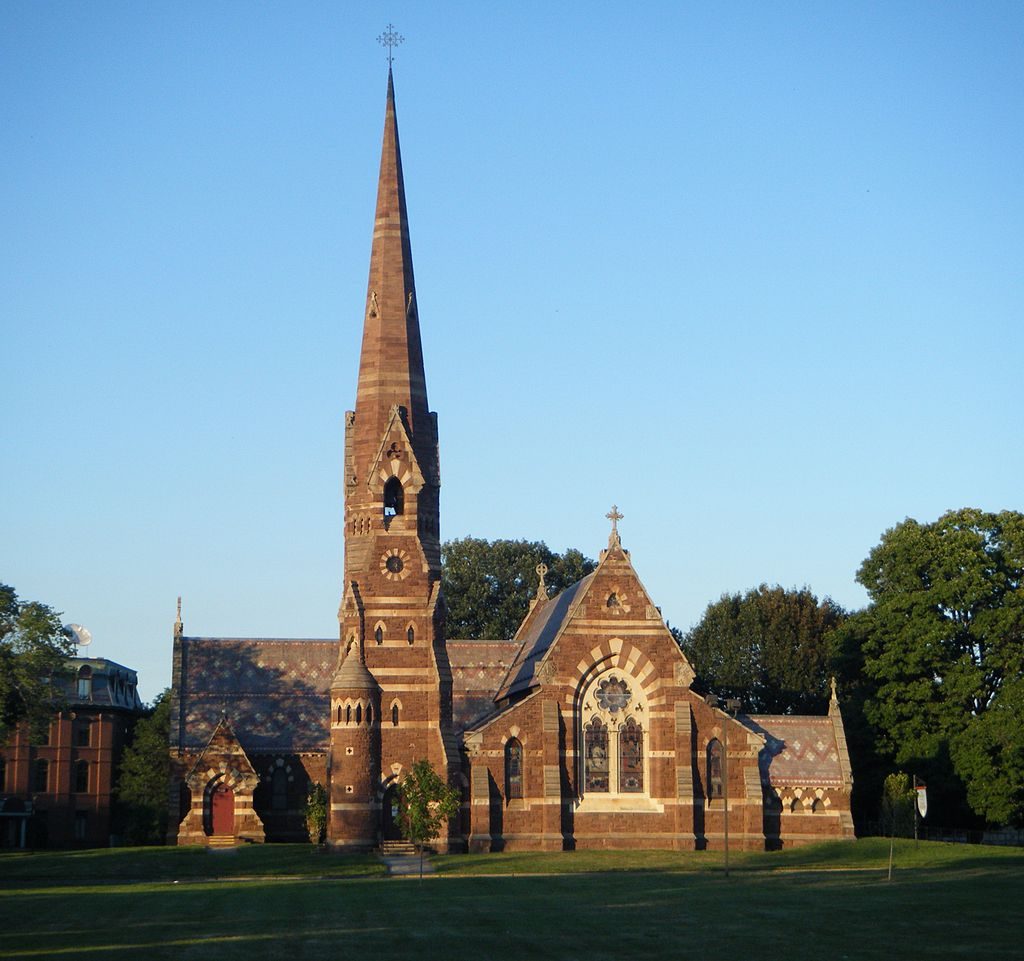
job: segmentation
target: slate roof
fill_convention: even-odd
[[[181,677],[174,680],[180,700],[176,738],[172,730],[172,741],[183,750],[201,750],[207,743],[225,712],[246,751],[325,752],[329,741],[329,689],[337,665],[338,643],[336,639],[213,638],[181,637]],[[469,722],[493,709],[494,694],[520,646],[514,641],[479,640],[446,642],[453,679],[453,718],[456,731],[462,731]]]
[[[137,691],[137,672],[107,658],[71,657],[65,662],[69,673],[54,680],[62,689],[68,704],[73,707],[118,708],[132,712],[142,712],[143,705]],[[88,668],[91,672],[90,694],[81,697],[78,692],[78,679],[81,668]]]
[[[762,782],[773,786],[798,785],[843,786],[844,780],[833,720],[828,716],[753,715],[741,719],[753,730],[765,736],[766,742],[760,756]]]
[[[245,750],[276,751],[325,751],[329,741],[329,688],[337,663],[339,641],[318,639],[181,638],[181,679],[175,678],[177,692],[181,696],[179,746],[186,751],[205,747],[223,713],[227,714]]]
[[[453,725],[456,733],[463,731],[475,720],[494,710],[495,692],[508,672],[520,647],[519,642],[504,640],[477,640],[473,641],[448,641],[447,646],[453,681]]]
[[[534,674],[541,661],[560,631],[573,605],[589,585],[593,577],[592,573],[532,610],[524,624],[525,630],[520,649],[500,688],[495,696],[498,701],[526,691],[535,684]]]

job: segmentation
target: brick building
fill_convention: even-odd
[[[13,739],[0,748],[0,847],[97,847],[110,845],[112,793],[120,757],[132,727],[144,708],[137,692],[137,672],[107,659],[76,657],[68,661],[69,674],[63,681],[65,708],[55,714],[42,738],[34,739],[24,724],[17,729]]]
[[[445,840],[450,846],[478,851],[520,848],[624,847],[701,848],[721,845],[727,826],[734,844],[755,849],[853,835],[849,804],[852,780],[837,698],[824,717],[733,716],[691,691],[694,674],[633,569],[612,508],[610,538],[594,573],[549,599],[540,568],[537,598],[514,639],[480,641],[446,640],[440,562],[438,423],[427,398],[392,79],[389,71],[383,143],[355,409],[346,414],[344,458],[345,569],[338,638],[329,640],[238,639],[185,637],[180,612],[175,624],[171,748],[174,765],[171,838],[181,843],[229,843],[304,837],[300,807],[310,780],[326,784],[330,799],[329,842],[338,847],[368,847],[397,835],[392,804],[397,783],[416,760],[426,758],[464,791],[463,813]]]

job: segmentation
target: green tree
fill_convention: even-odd
[[[529,609],[530,599],[535,596],[538,583],[537,566],[542,563],[547,566],[546,581],[550,597],[594,571],[595,562],[575,549],[568,549],[562,555],[551,551],[544,543],[521,540],[488,540],[468,537],[446,542],[442,545],[442,584],[447,607],[447,637],[454,639],[507,639],[513,636]]]
[[[152,845],[163,844],[166,838],[170,776],[169,731],[170,727],[170,690],[165,690],[155,699],[146,716],[138,720],[135,726],[132,741],[123,754],[114,791],[126,843],[133,845]]]
[[[890,837],[909,837],[913,835],[914,817],[914,808],[916,801],[915,792],[911,784],[911,777],[903,772],[895,772],[885,777],[881,802],[881,820],[885,834]]]
[[[420,872],[422,876],[423,845],[438,837],[444,824],[458,812],[460,801],[459,792],[444,781],[425,758],[414,763],[410,771],[403,779],[400,786],[399,819],[402,837],[416,845],[420,858]]]
[[[680,645],[705,686],[721,696],[740,698],[746,711],[766,713],[821,713],[829,703],[830,635],[847,614],[829,598],[820,601],[808,589],[788,590],[763,584],[745,594],[724,595],[706,609],[701,621],[682,637]]]
[[[858,579],[868,592],[871,604],[841,634],[847,659],[859,658],[864,677],[863,709],[880,751],[897,765],[910,767],[928,780],[929,789],[943,785],[950,791],[962,780],[968,802],[975,813],[994,823],[1024,822],[1024,591],[1024,514],[1007,511],[996,514],[965,508],[947,513],[929,525],[909,519],[887,531],[858,571]]]
[[[60,707],[64,700],[60,685],[54,686],[52,680],[67,673],[67,659],[74,654],[75,645],[61,624],[60,615],[43,603],[19,601],[13,588],[0,583],[0,742],[7,739],[19,723],[26,722],[37,732],[48,722],[55,709]]]
[[[310,840],[314,844],[323,844],[328,818],[328,796],[325,788],[320,782],[314,782],[309,785],[304,809],[305,819]]]

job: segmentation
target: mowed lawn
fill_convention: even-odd
[[[0,958],[297,959],[304,958],[466,959],[543,958],[560,959],[703,958],[742,961],[767,958],[848,959],[1023,957],[1024,949],[1024,851],[898,841],[894,881],[885,881],[888,842],[871,839],[782,852],[734,855],[728,880],[718,853],[603,852],[443,857],[434,860],[438,874],[425,878],[385,878],[374,858],[342,858],[298,846],[268,846],[216,854],[183,848],[0,856]]]

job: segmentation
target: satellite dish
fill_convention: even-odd
[[[86,628],[79,624],[68,624],[67,628],[76,644],[81,647],[86,647],[91,643],[92,637],[91,632]]]

